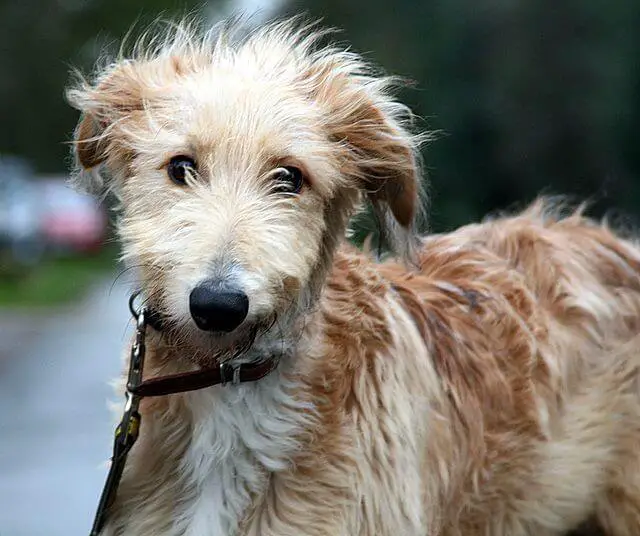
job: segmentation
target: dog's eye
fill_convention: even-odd
[[[196,169],[196,163],[192,158],[180,155],[172,158],[168,163],[167,170],[169,177],[173,182],[179,185],[185,185],[188,173],[193,173]]]
[[[276,191],[288,193],[299,193],[304,185],[304,175],[300,168],[292,166],[284,166],[273,170],[273,178],[277,183],[275,187]]]

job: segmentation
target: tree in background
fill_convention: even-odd
[[[486,0],[394,0],[300,0],[289,6],[290,12],[303,9],[327,23],[345,29],[342,37],[393,73],[415,79],[418,88],[406,91],[403,97],[426,122],[429,127],[443,132],[439,140],[426,147],[425,156],[431,184],[431,220],[434,230],[449,228],[483,216],[486,212],[526,202],[540,192],[573,194],[598,198],[597,212],[615,205],[630,213],[640,213],[640,159],[633,129],[640,119],[640,64],[637,59],[640,42],[640,4],[635,0],[612,2],[601,0]]]

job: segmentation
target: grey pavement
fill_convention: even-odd
[[[110,288],[113,277],[97,284],[81,303],[60,310],[23,313],[0,310],[0,536],[77,536],[88,535],[94,512],[106,474],[113,434],[113,418],[107,407],[109,401],[121,401],[108,383],[120,374],[122,352],[132,328],[127,307],[127,288],[125,282]]]

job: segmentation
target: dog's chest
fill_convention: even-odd
[[[184,485],[188,499],[176,509],[176,533],[185,536],[233,536],[257,496],[264,492],[269,472],[286,470],[290,457],[296,448],[296,437],[301,429],[303,412],[298,403],[277,384],[270,389],[265,385],[224,389],[215,394],[206,392],[195,393],[189,397],[194,420],[192,440],[182,460],[180,469],[185,476]]]
[[[191,465],[191,484],[196,489],[191,499],[180,510],[179,518],[175,520],[179,528],[176,533],[187,536],[224,536],[234,534],[251,503],[251,497],[262,489],[265,478],[265,472],[256,462],[254,457],[245,449],[234,448],[233,455],[215,459],[193,447],[187,454],[185,465]]]

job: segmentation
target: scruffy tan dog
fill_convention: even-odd
[[[277,369],[261,380],[146,400],[140,439],[133,450],[104,535],[161,536],[291,536],[562,535],[593,515],[612,536],[640,535],[640,248],[576,213],[562,219],[541,201],[517,217],[496,219],[446,235],[416,239],[413,232],[419,201],[418,137],[408,131],[408,111],[391,96],[392,79],[378,76],[356,54],[318,45],[321,33],[287,20],[238,37],[227,31],[203,33],[181,23],[167,37],[148,39],[131,58],[121,57],[69,91],[70,100],[83,114],[75,136],[80,181],[98,191],[112,190],[121,202],[119,226],[126,259],[141,270],[141,284],[151,309],[163,318],[163,330],[149,333],[147,376],[213,366],[243,348],[239,362],[278,360]],[[345,243],[348,220],[366,199],[375,204],[400,259],[379,263]]]

